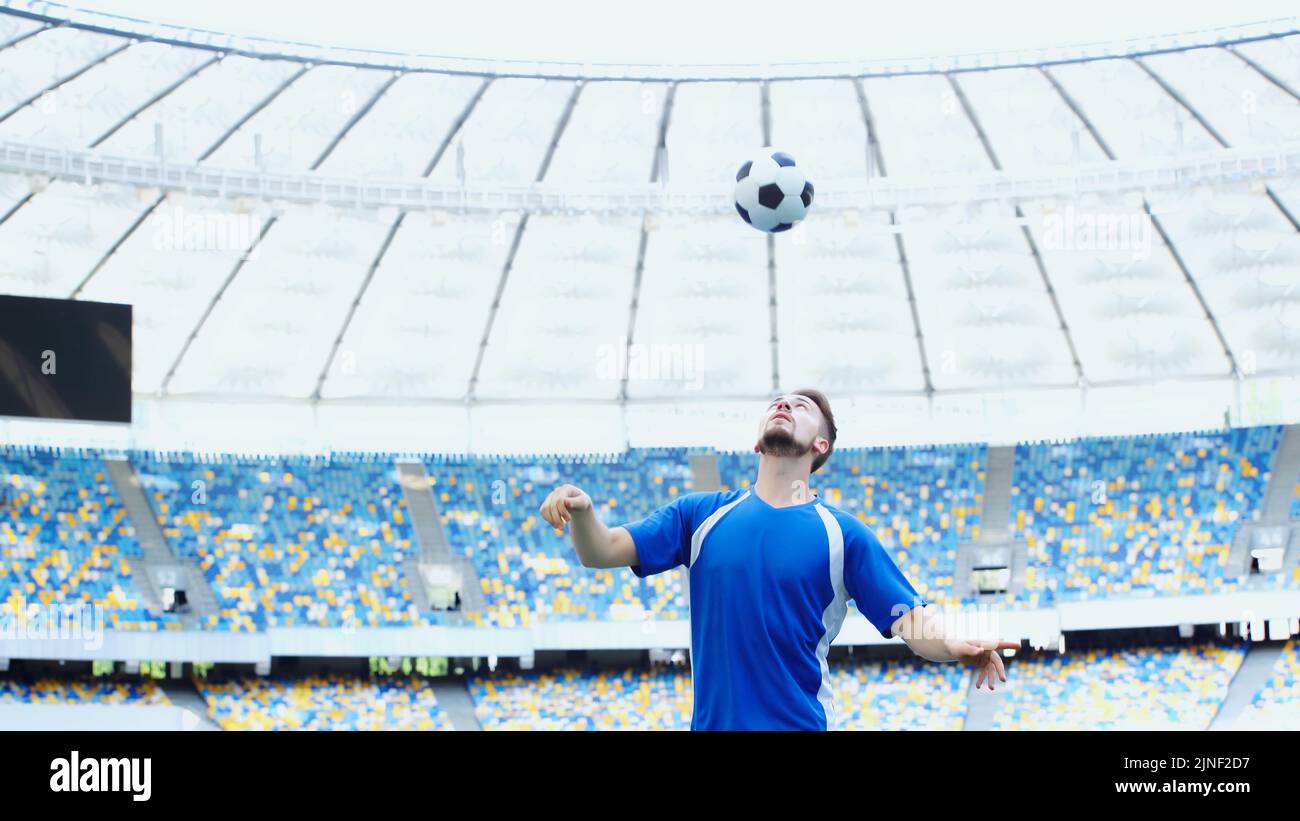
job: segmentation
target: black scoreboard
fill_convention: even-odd
[[[0,295],[0,415],[55,419],[130,423],[131,419],[132,335],[132,309],[130,305]]]

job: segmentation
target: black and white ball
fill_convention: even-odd
[[[797,165],[793,157],[784,152],[764,149],[764,153],[743,163],[736,175],[734,197],[736,209],[744,221],[756,229],[766,232],[779,232],[788,230],[805,217],[813,201],[814,187]]]

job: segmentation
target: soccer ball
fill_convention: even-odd
[[[788,230],[805,217],[813,199],[814,187],[797,166],[793,157],[784,152],[765,149],[761,155],[743,163],[736,175],[734,198],[736,209],[746,223],[759,230],[771,233]]]

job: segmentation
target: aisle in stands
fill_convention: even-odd
[[[1267,680],[1238,720],[1237,727],[1244,729],[1300,730],[1300,640],[1292,638],[1286,645]]]

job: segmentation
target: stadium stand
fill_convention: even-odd
[[[649,669],[634,668],[617,671],[584,672],[570,669],[544,673],[500,674],[471,679],[468,684],[480,724],[486,730],[689,730],[693,700],[689,670],[680,667],[657,666]]]
[[[280,456],[136,452],[129,454],[171,549],[199,562],[221,607],[205,628],[251,632],[273,626],[398,626],[442,623],[444,613],[418,610],[403,569],[403,559],[418,548],[391,453]],[[1031,606],[1106,596],[1189,594],[1238,589],[1245,581],[1226,572],[1225,563],[1238,524],[1257,518],[1280,428],[1259,428],[1018,445],[1011,499],[1011,533],[1028,544],[1026,586],[1001,600]],[[466,615],[474,625],[526,626],[537,621],[685,619],[688,611],[681,570],[639,580],[630,570],[582,569],[567,537],[542,523],[536,509],[552,487],[568,481],[586,489],[609,525],[633,521],[693,489],[686,448],[668,448],[582,456],[423,456],[451,550],[473,561],[487,606]],[[0,509],[0,601],[35,603],[86,601],[105,606],[108,626],[123,629],[180,629],[177,616],[152,616],[140,605],[130,564],[141,551],[97,451],[7,447],[0,449],[0,474],[9,504]],[[960,599],[953,574],[958,544],[979,538],[986,451],[982,444],[899,448],[844,448],[813,479],[816,494],[868,524],[924,597],[949,605]],[[721,453],[717,460],[724,489],[748,487],[758,467],[753,453]]]
[[[209,707],[209,715],[223,730],[452,730],[450,721],[439,708],[433,686],[427,679],[414,677],[370,678],[336,675],[316,675],[297,679],[252,677],[219,682],[195,678],[194,683]]]
[[[1243,580],[1224,571],[1237,524],[1257,518],[1268,478],[1267,468],[1280,439],[1281,427],[1271,426],[1222,431],[1089,439],[1058,443],[1021,444],[1017,448],[1012,490],[1012,534],[1027,540],[1029,555],[1026,585],[1018,598],[1032,606],[1046,605],[1056,599],[1084,599],[1105,596],[1192,594],[1235,589]]]
[[[542,673],[516,673],[482,676],[470,680],[468,685],[480,724],[487,730],[689,730],[693,700],[689,668],[661,665],[648,669],[634,668],[611,671],[583,671],[568,669]],[[969,672],[963,668],[914,662],[872,662],[847,659],[831,663],[832,686],[839,721],[837,729],[894,729],[911,730],[962,729]]]
[[[572,483],[587,490],[605,523],[613,525],[640,519],[693,487],[685,449],[632,449],[623,454],[582,457],[558,456],[481,457],[428,457],[426,465],[451,546],[474,561],[488,606],[482,614],[469,614],[478,623],[512,627],[529,624],[534,620],[583,620],[633,618],[681,619],[686,617],[686,602],[678,570],[643,580],[628,570],[584,570],[567,538],[545,524],[536,512],[547,494],[560,483]]]
[[[416,548],[392,457],[384,455],[354,455],[263,457],[136,453],[131,457],[165,534],[180,555],[198,558],[223,609],[208,627],[254,631],[269,626],[405,625],[427,623],[436,616],[417,612],[400,566],[404,553]]]
[[[0,479],[7,489],[10,502],[0,513],[0,601],[13,613],[36,606],[87,604],[103,608],[104,627],[127,630],[179,629],[182,625],[175,616],[150,614],[141,603],[131,562],[142,555],[131,525],[97,452],[70,449],[64,450],[35,447],[4,446],[0,448]]]
[[[994,720],[994,730],[1206,729],[1226,697],[1230,682],[1245,657],[1245,646],[1205,644],[1187,647],[1153,646],[1111,651],[1097,650],[1062,655],[1050,654],[1017,661],[1007,671],[1016,683],[1007,690]]]
[[[837,729],[848,730],[960,730],[963,726],[966,710],[966,693],[970,680],[970,669],[954,665],[941,665],[915,660],[881,662],[844,659],[831,664],[831,686],[834,693],[838,718]]]
[[[143,705],[167,705],[171,702],[154,680],[146,678],[121,680],[104,678],[82,679],[67,679],[45,678],[29,681],[16,678],[0,678],[0,703],[84,704]]]
[[[978,536],[986,456],[983,444],[904,448],[838,448],[830,461],[811,477],[812,489],[829,504],[852,514],[869,526],[918,590],[930,602],[955,603],[953,574],[958,543]],[[720,453],[719,472],[725,489],[749,487],[758,470],[757,453]]]
[[[1266,683],[1255,695],[1239,719],[1236,728],[1244,729],[1300,730],[1300,640],[1292,638],[1287,644]]]

